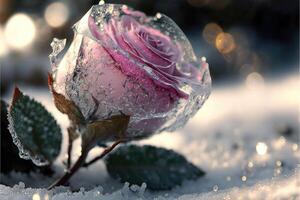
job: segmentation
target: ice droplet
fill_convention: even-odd
[[[57,56],[64,48],[66,44],[66,39],[62,39],[54,38],[51,43],[50,45],[52,48],[52,52],[49,56],[51,60],[52,56],[53,58]]]
[[[161,13],[158,12],[156,15],[156,18],[159,19],[162,17]]]
[[[54,76],[57,69],[59,59],[57,57],[59,53],[63,50],[66,44],[66,39],[62,39],[54,38],[51,43],[50,45],[52,48],[52,52],[49,56],[50,61],[52,70],[52,73]]]

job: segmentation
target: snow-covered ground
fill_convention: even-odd
[[[0,185],[0,200],[24,200],[28,199],[39,200],[53,199],[57,200],[72,199],[88,200],[99,199],[178,199],[182,200],[191,199],[300,199],[300,176],[299,115],[299,79],[298,74],[296,74],[274,79],[266,79],[264,85],[260,79],[258,83],[250,80],[247,84],[231,84],[214,86],[212,94],[204,106],[190,122],[182,129],[172,133],[163,133],[137,143],[150,144],[170,148],[184,155],[189,160],[208,173],[196,181],[187,181],[182,185],[170,191],[152,192],[143,187],[131,186],[127,184],[121,184],[109,177],[101,160],[87,169],[81,169],[71,180],[71,189],[78,191],[73,193],[66,187],[60,187],[48,192],[44,187],[62,174],[63,170],[61,163],[65,155],[65,151],[55,163],[56,174],[51,178],[35,173],[29,175],[13,172],[9,175],[1,175],[1,182],[11,186]],[[28,89],[20,87],[24,91],[42,102],[55,116],[64,129],[68,124],[67,118],[58,112],[51,101],[50,96],[46,91],[37,89]],[[78,156],[80,153],[79,140],[75,146],[74,154]],[[102,149],[98,148],[91,152],[91,158],[99,153]]]

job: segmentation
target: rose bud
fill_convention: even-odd
[[[165,130],[170,131],[182,126],[197,112],[209,96],[211,85],[211,80],[207,63],[197,59],[189,42],[185,35],[171,19],[164,15],[159,13],[154,17],[149,17],[124,5],[110,4],[94,5],[79,22],[74,25],[74,39],[62,60],[58,63],[56,58],[52,57],[54,67],[52,75],[53,79],[53,87],[57,93],[61,94],[76,105],[81,112],[85,120],[89,122],[101,121],[122,114],[130,116],[130,120],[124,137],[128,139],[142,138]],[[59,49],[52,56],[58,54],[61,48],[54,45],[54,50]]]

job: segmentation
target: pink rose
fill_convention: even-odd
[[[79,108],[86,119],[92,121],[104,119],[121,113],[131,116],[129,126],[126,135],[130,138],[144,137],[163,130],[170,130],[183,125],[201,106],[209,95],[211,83],[207,63],[197,61],[188,40],[172,20],[161,14],[156,17],[148,17],[143,13],[129,9],[125,6],[110,4],[94,6],[75,26],[75,38],[55,73],[55,89],[74,102]]]

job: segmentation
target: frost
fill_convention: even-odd
[[[299,191],[299,187],[297,184],[297,176],[300,174],[296,174],[289,177],[285,180],[281,179],[277,180],[260,182],[251,186],[240,188],[234,188],[221,191],[215,190],[210,192],[199,194],[186,194],[175,197],[174,194],[144,194],[143,186],[131,186],[127,183],[125,183],[122,189],[109,194],[103,194],[101,188],[95,188],[89,191],[85,191],[73,192],[56,189],[57,190],[48,191],[45,189],[24,188],[24,182],[11,188],[0,184],[0,200],[12,200],[10,199],[18,200],[44,199],[63,200],[114,200],[122,199],[127,200],[148,200],[152,199],[161,200],[172,200],[176,199],[185,200],[208,200],[231,199],[298,199],[300,194]],[[133,187],[136,191],[132,191]]]
[[[52,48],[52,52],[49,56],[50,61],[52,69],[51,70],[53,75],[55,76],[55,74],[56,74],[59,61],[58,55],[59,55],[61,51],[65,48],[66,43],[66,39],[62,39],[62,40],[55,38],[54,38],[50,45]],[[54,79],[56,78],[54,77],[53,77]]]
[[[58,61],[57,57],[59,53],[63,50],[66,44],[66,39],[62,39],[62,40],[55,38],[54,38],[50,45],[52,48],[52,53],[49,55],[50,61],[53,67],[56,67],[57,65],[57,61]]]
[[[131,116],[127,134],[128,139],[146,137],[154,133],[158,133],[165,130],[172,131],[184,125],[202,106],[210,94],[211,84],[211,80],[207,63],[202,60],[198,60],[194,54],[192,47],[185,35],[175,23],[169,18],[161,13],[157,13],[154,17],[147,17],[142,13],[133,10],[125,5],[113,4],[106,4],[101,1],[99,5],[94,5],[74,26],[75,37],[69,49],[63,59],[59,64],[58,70],[53,75],[55,77],[55,89],[59,92],[65,95],[77,105],[86,119],[94,118],[98,120],[110,118],[111,116],[123,113]],[[146,27],[153,28],[170,39],[171,43],[179,48],[181,55],[175,65],[175,69],[182,73],[182,77],[173,76],[175,82],[170,84],[146,63],[146,64],[134,59],[131,53],[121,48],[114,39],[107,38],[103,41],[97,39],[90,30],[88,25],[91,18],[94,20],[100,34],[108,32],[107,27],[111,20],[120,21],[122,17],[128,15],[133,15],[135,20]],[[125,72],[117,68],[112,69],[114,62],[107,53],[104,53],[104,49],[110,49],[118,55],[122,56],[127,59],[131,64],[140,68],[145,74],[138,74],[136,70],[130,66],[127,72],[131,76],[124,76]],[[187,98],[177,97],[175,93],[169,94],[170,87],[176,87],[176,91],[189,97]],[[129,31],[125,29],[117,30],[117,34]],[[170,49],[166,48],[166,53],[169,53]],[[164,85],[164,87],[158,87],[157,85]],[[194,66],[198,68],[196,73]],[[176,54],[173,51],[170,55]],[[148,75],[152,80],[148,80]],[[193,77],[195,73],[198,75]]]

